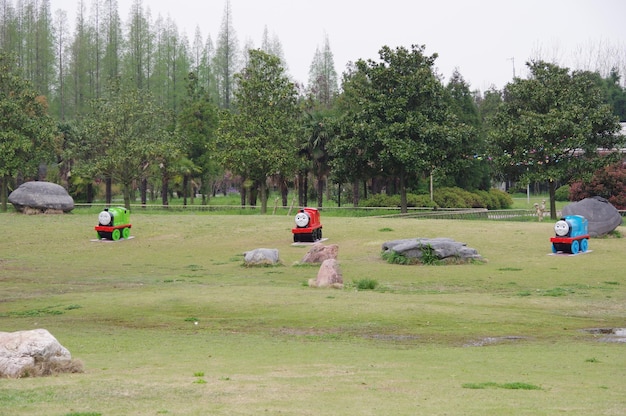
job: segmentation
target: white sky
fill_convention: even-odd
[[[626,1],[621,0],[428,0],[231,0],[232,22],[241,48],[249,39],[259,48],[265,26],[271,36],[277,36],[282,45],[289,72],[295,80],[307,83],[309,67],[317,47],[323,48],[325,36],[328,36],[339,78],[348,62],[364,59],[378,59],[378,51],[384,44],[393,48],[398,46],[425,45],[427,55],[438,54],[435,65],[446,83],[456,67],[472,89],[486,90],[492,85],[500,89],[512,79],[513,73],[524,78],[527,74],[525,62],[538,57],[572,68],[585,67],[584,61],[596,63],[598,53],[618,56],[623,82],[626,77]],[[205,40],[209,34],[216,43],[227,0],[143,0],[144,9],[149,6],[154,19],[159,15],[172,18],[181,32],[187,35],[191,43],[198,25]],[[78,0],[51,0],[52,12],[63,8],[73,23]],[[127,21],[132,0],[118,0],[120,16],[123,22]]]

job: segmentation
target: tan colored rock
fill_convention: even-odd
[[[310,287],[324,287],[343,288],[343,280],[342,275],[339,264],[336,259],[326,259],[321,265],[316,280],[312,279],[308,282]]]
[[[322,263],[326,260],[331,259],[337,259],[339,247],[336,244],[326,245],[319,243],[315,243],[309,250],[301,260],[302,263]]]
[[[21,377],[24,372],[37,366],[41,367],[48,365],[62,365],[72,361],[70,352],[58,342],[58,340],[45,329],[37,329],[33,330],[12,332],[0,332],[0,377]]]

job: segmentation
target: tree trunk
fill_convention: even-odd
[[[91,204],[93,202],[94,198],[94,189],[93,182],[92,184],[91,182],[87,184],[87,188],[86,192],[87,194],[86,199],[87,197],[87,203]]]
[[[127,210],[130,210],[131,192],[132,185],[130,184],[123,184],[123,193],[124,205]]]
[[[259,185],[260,190],[261,204],[261,214],[266,214],[267,210],[267,205],[268,197],[267,186],[265,181],[261,181]]]
[[[112,178],[108,175],[105,180],[105,201],[107,205],[111,205],[112,199]]]
[[[282,205],[283,207],[287,207],[288,203],[288,193],[289,189],[287,184],[285,178],[282,178],[281,183],[281,189]]]
[[[401,205],[401,213],[404,213],[403,214],[408,212],[407,207],[407,198],[405,174],[403,171],[399,176],[400,187]]]
[[[162,197],[162,205],[166,208],[169,204],[168,198],[169,186],[169,178],[167,173],[163,171],[162,178],[162,187],[161,191]]]
[[[359,198],[360,200],[359,193],[359,181],[358,179],[353,182],[353,207],[358,207],[359,203]]]
[[[5,175],[4,177],[0,178],[0,185],[1,193],[0,197],[1,203],[1,209],[0,207],[1,212],[7,212],[8,192],[8,177]]]
[[[341,201],[342,187],[342,183],[338,183],[337,186],[337,201],[338,207],[341,207]]]
[[[182,186],[183,188],[183,206],[185,206],[187,205],[187,201],[189,181],[189,177],[186,173],[184,176],[183,174],[183,182]]]
[[[147,204],[147,189],[148,183],[147,178],[142,178],[140,188],[140,192],[141,204],[143,208],[145,208]]]
[[[549,180],[549,187],[550,209],[550,216],[551,220],[556,220],[557,218],[555,194],[556,190],[556,184],[553,180]]]
[[[323,176],[319,176],[317,182],[317,207],[322,209],[323,203],[324,181],[324,180]]]

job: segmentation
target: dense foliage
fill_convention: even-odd
[[[160,197],[164,206],[174,191],[186,199],[201,193],[204,203],[214,192],[238,188],[242,204],[255,205],[258,193],[265,212],[269,188],[280,191],[284,207],[288,204],[287,191],[297,189],[298,205],[307,205],[312,197],[320,208],[325,197],[358,205],[371,194],[398,195],[402,211],[416,202],[409,196],[418,194],[427,206],[442,187],[458,189],[444,199],[461,203],[463,190],[482,194],[481,202],[462,202],[469,206],[502,206],[490,200],[493,181],[561,184],[611,160],[597,158],[596,148],[618,145],[616,117],[626,119],[626,93],[616,68],[606,77],[539,62],[530,63],[531,75],[528,80],[516,79],[502,90],[473,91],[457,70],[445,86],[435,64],[437,53],[427,55],[425,46],[399,47],[381,46],[378,60],[358,60],[346,69],[339,84],[328,37],[314,52],[307,87],[290,78],[279,40],[264,33],[261,48],[239,45],[229,1],[225,0],[224,15],[215,43],[197,30],[191,43],[170,18],[153,17],[141,1],[134,1],[126,21],[119,16],[116,0],[78,1],[73,33],[65,11],[51,12],[48,0],[0,1],[0,48],[15,53],[15,65],[2,74],[4,128],[2,153],[3,197],[21,181],[38,178],[37,166],[49,166],[47,179],[59,182],[89,203],[103,189],[108,202],[119,188],[128,206],[139,190],[142,203]],[[17,84],[29,94],[5,94]]]
[[[599,196],[605,198],[614,206],[620,210],[626,210],[626,167],[621,163],[610,165],[596,171],[588,182],[579,181],[575,182],[570,186],[569,193],[569,199],[573,201],[578,201],[588,197]]]
[[[526,181],[540,181],[549,183],[551,216],[556,219],[555,197],[556,183],[582,177],[588,172],[590,167],[601,167],[622,156],[616,152],[600,156],[600,150],[614,151],[622,142],[617,134],[620,129],[619,119],[613,115],[612,108],[603,102],[600,88],[595,83],[591,73],[574,71],[541,61],[528,64],[531,75],[528,79],[516,79],[505,88],[503,101],[492,120],[491,142],[493,147],[491,155],[496,166],[510,178]]]

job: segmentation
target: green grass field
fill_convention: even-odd
[[[345,289],[309,288],[305,283],[316,276],[318,267],[298,264],[309,247],[292,245],[292,215],[132,214],[132,239],[115,243],[94,241],[97,213],[28,216],[12,213],[0,214],[0,331],[46,328],[84,365],[84,373],[17,379],[0,379],[0,415],[9,415],[329,415],[622,415],[626,406],[626,343],[586,330],[594,328],[626,328],[625,238],[591,239],[589,253],[573,256],[549,256],[553,222],[514,222],[335,217],[322,215],[326,244],[338,244]],[[413,237],[451,237],[477,249],[487,263],[449,266],[405,266],[388,264],[381,259],[381,244],[388,240]],[[281,267],[243,268],[243,252],[262,247],[280,249]],[[376,290],[358,290],[356,283],[364,278],[377,281]]]

